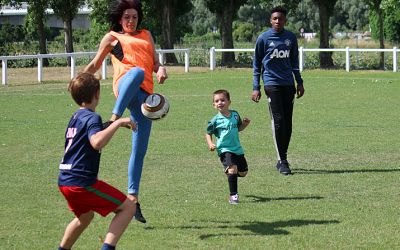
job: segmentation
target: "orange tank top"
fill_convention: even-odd
[[[139,33],[134,35],[124,34],[119,33],[112,31],[109,32],[109,34],[116,38],[119,42],[121,46],[123,54],[122,60],[120,60],[111,54],[111,58],[114,71],[113,80],[113,91],[116,97],[118,95],[118,83],[121,77],[124,76],[127,71],[134,67],[140,67],[144,72],[144,80],[140,87],[149,94],[153,94],[153,81],[154,53],[154,48],[152,44],[150,32],[146,30],[139,30]]]

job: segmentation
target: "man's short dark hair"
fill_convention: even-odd
[[[279,6],[272,8],[272,10],[270,12],[271,15],[274,13],[278,12],[283,14],[285,16],[287,15],[287,11],[284,7],[280,6]]]

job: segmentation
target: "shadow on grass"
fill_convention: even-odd
[[[202,234],[198,237],[203,240],[214,237],[256,236],[279,235],[289,235],[290,233],[286,228],[307,226],[310,225],[319,225],[336,224],[341,222],[337,220],[293,220],[270,222],[265,222],[243,221],[239,222],[231,221],[211,221],[202,220],[200,221],[191,221],[197,225],[182,226],[170,227],[164,227],[164,229],[188,229],[197,230],[224,229],[224,232],[231,232],[229,233]],[[158,227],[146,227],[145,230],[150,230],[163,229]],[[234,229],[239,229],[245,231],[242,233],[232,233]],[[198,225],[203,223],[210,224],[212,225]]]
[[[280,235],[287,235],[291,233],[283,228],[296,227],[300,227],[310,225],[320,225],[331,224],[335,223],[336,224],[340,222],[337,220],[289,220],[287,221],[265,222],[246,222],[242,225],[232,226],[235,228],[248,232],[243,234],[238,233],[230,234],[226,234],[222,233],[218,234],[206,234],[200,235],[200,239],[207,239],[212,237],[235,236],[242,236],[246,235],[255,236]]]
[[[297,200],[316,200],[323,199],[323,197],[317,196],[298,197],[274,197],[276,198],[265,197],[253,195],[245,195],[245,197],[253,198],[253,200],[249,201],[241,201],[241,203],[246,203],[250,202],[257,203],[265,202],[278,201]]]
[[[292,169],[293,174],[343,174],[350,173],[348,174],[355,173],[385,173],[396,172],[400,172],[400,169],[356,169],[338,170],[318,169],[311,169],[295,168],[297,169]]]

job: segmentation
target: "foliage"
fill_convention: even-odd
[[[221,48],[232,48],[234,47],[232,34],[233,32],[232,26],[234,21],[237,17],[237,12],[242,5],[246,4],[247,0],[223,0],[225,1],[217,0],[206,0],[205,2],[207,7],[211,12],[216,14],[217,19],[219,26],[219,30],[221,37]],[[224,52],[222,56],[222,60],[223,64],[229,66],[234,63],[235,57],[233,52]]]
[[[192,17],[189,21],[191,25],[193,32],[194,35],[199,36],[205,35],[206,33],[216,31],[217,27],[216,21],[216,17],[206,8],[204,0],[193,0],[193,4],[194,6],[192,10],[190,11],[189,16]]]
[[[85,0],[49,0],[49,3],[55,14],[58,17],[64,22],[65,46],[65,51],[69,53],[74,52],[73,43],[73,38],[72,21],[78,12],[78,10],[85,2]]]
[[[242,22],[252,24],[254,27],[254,31],[256,35],[267,28],[265,27],[269,27],[269,19],[267,7],[260,2],[250,3],[253,1],[249,1],[251,2],[240,7],[238,11],[238,22]]]
[[[255,39],[257,35],[256,28],[254,24],[246,22],[247,23],[234,22],[234,24],[233,29],[234,27],[233,36],[234,40],[240,42],[250,42],[255,41]]]
[[[385,38],[390,41],[393,42],[400,43],[400,1],[391,0],[387,0],[382,3],[382,7],[384,10],[385,15],[384,24],[384,30]]]
[[[26,40],[36,40],[36,42],[39,38],[40,33],[38,33],[37,25],[38,24],[36,23],[41,21],[37,20],[37,14],[33,8],[29,8],[24,20],[24,27],[26,31]],[[44,23],[44,29],[45,33],[44,35],[45,37],[49,37],[50,32],[50,28],[47,26],[45,22]],[[47,18],[46,16],[44,20],[48,19]]]
[[[170,42],[176,42],[180,40],[186,32],[191,32],[191,28],[186,24],[193,18],[186,14],[192,10],[193,6],[191,0],[171,0],[167,1],[149,0],[143,0],[144,20],[144,25],[147,25],[155,37],[159,44]],[[168,41],[169,39],[167,35],[172,36],[172,41]],[[163,16],[167,11],[168,13],[167,17],[170,19]],[[170,30],[162,30],[167,28]]]
[[[362,0],[338,0],[335,6],[335,10],[332,17],[330,23],[330,27],[331,25],[333,31],[366,31],[370,28],[368,27],[369,21],[369,8],[367,4]]]
[[[102,38],[110,29],[110,26],[108,16],[108,12],[110,0],[90,0],[89,3],[89,7],[91,7],[92,11],[89,16],[91,21],[91,27],[89,31],[90,38],[89,41],[89,46],[92,48],[96,48],[96,49]]]
[[[0,44],[4,44],[12,42],[20,42],[24,41],[24,39],[26,32],[23,26],[19,26],[8,24],[10,23],[6,23],[2,25],[0,25]],[[1,50],[1,46],[0,48]]]

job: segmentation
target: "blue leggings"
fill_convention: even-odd
[[[119,81],[118,88],[118,96],[112,112],[117,116],[121,116],[126,108],[128,108],[131,114],[130,115],[131,120],[137,123],[137,130],[132,132],[132,149],[130,159],[128,165],[128,194],[138,195],[139,191],[139,186],[141,178],[144,158],[147,151],[152,122],[143,115],[141,111],[141,105],[149,94],[140,88],[140,86],[144,79],[144,71],[137,67],[130,69]]]

